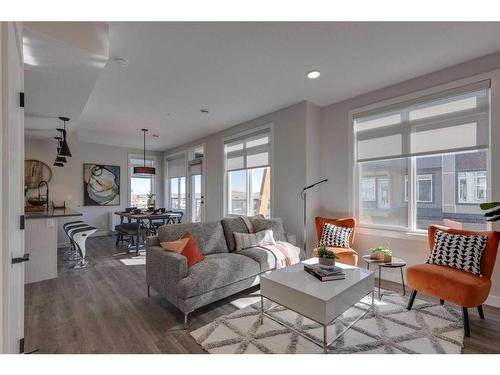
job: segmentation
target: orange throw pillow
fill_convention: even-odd
[[[162,242],[161,241],[160,246],[166,250],[175,252],[179,254],[181,254],[187,244],[189,240],[189,238],[187,238],[181,237],[181,239],[174,241],[166,242]]]
[[[185,235],[183,235],[182,239],[188,239],[188,241],[186,245],[180,255],[184,255],[187,259],[187,267],[189,268],[195,264],[205,259],[205,256],[201,254],[196,243],[196,242],[193,237],[189,234]]]

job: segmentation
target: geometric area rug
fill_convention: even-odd
[[[375,313],[369,312],[355,324],[341,337],[330,346],[329,353],[350,354],[358,353],[365,354],[369,353],[388,354],[439,353],[460,354],[463,346],[464,338],[461,311],[448,304],[443,305],[416,299],[411,311],[405,310],[408,298],[393,292],[385,290],[381,300],[375,299]],[[230,314],[217,318],[212,322],[190,333],[197,343],[206,351],[213,354],[306,354],[323,353],[322,349],[291,330],[265,317],[261,326],[260,321],[260,301]],[[277,306],[268,313],[276,319],[288,326],[293,327],[309,337],[321,342],[323,329],[320,325],[290,310],[264,299],[266,310],[273,306]],[[362,302],[355,305],[334,321],[327,329],[329,339],[342,331],[345,326],[365,312],[371,304],[371,296],[367,296]]]

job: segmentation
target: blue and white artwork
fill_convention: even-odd
[[[92,164],[84,164],[83,168],[84,172],[84,206],[114,206],[120,204],[120,166]]]

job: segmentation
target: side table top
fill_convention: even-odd
[[[371,259],[370,255],[365,255],[362,257],[365,262],[369,264],[373,264],[377,265],[381,267],[402,267],[406,266],[406,261],[400,258],[394,257],[392,257],[391,262],[387,262],[375,259]]]

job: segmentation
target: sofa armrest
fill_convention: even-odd
[[[186,257],[171,251],[167,251],[159,246],[149,246],[148,244],[146,254],[146,276],[147,284],[152,287],[160,293],[167,297],[175,296],[176,292],[177,282],[187,276],[187,259]]]
[[[148,236],[146,239],[146,247],[160,246],[160,242],[158,236]]]

